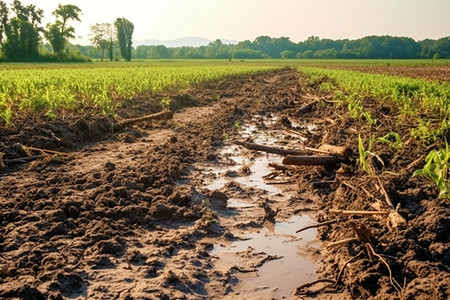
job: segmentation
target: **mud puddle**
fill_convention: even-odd
[[[316,279],[315,271],[316,263],[320,257],[320,243],[316,238],[317,230],[309,230],[298,235],[295,231],[302,227],[315,223],[313,212],[293,216],[292,210],[286,209],[287,203],[292,203],[297,196],[296,192],[297,188],[296,183],[288,176],[281,174],[269,180],[263,178],[275,171],[268,165],[272,163],[281,164],[283,157],[277,155],[251,151],[240,146],[228,145],[218,151],[217,160],[203,167],[204,174],[203,187],[213,191],[219,191],[227,195],[227,213],[219,214],[220,223],[227,226],[231,232],[237,239],[232,241],[222,240],[215,243],[211,253],[214,258],[214,263],[218,269],[235,269],[238,280],[233,288],[234,295],[250,299],[254,297],[274,297],[278,299],[292,296],[297,286]],[[251,138],[252,142],[273,146],[293,147],[292,143],[296,143],[299,139],[292,139],[276,126],[278,118],[272,116],[268,117],[256,116],[247,124],[241,126],[233,138],[242,140]],[[284,212],[277,217],[274,223],[264,220],[264,212],[261,206],[261,201],[268,201],[274,208],[278,207]]]
[[[216,244],[211,252],[215,260],[216,266],[226,265],[245,266],[245,261],[249,255],[254,256],[259,256],[263,259],[270,258],[270,259],[250,273],[244,278],[240,278],[240,283],[234,288],[236,295],[244,296],[248,293],[254,296],[254,292],[263,291],[270,292],[271,296],[278,299],[292,296],[297,286],[316,279],[315,271],[316,263],[319,257],[320,242],[316,240],[317,230],[312,230],[300,236],[294,232],[301,227],[314,223],[312,216],[306,214],[293,216],[285,221],[268,224],[262,229],[252,232],[245,231],[238,241],[227,243]]]

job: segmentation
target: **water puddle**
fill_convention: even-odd
[[[232,161],[235,163],[228,165],[221,165],[210,168],[206,171],[214,174],[214,180],[205,186],[207,188],[211,190],[215,190],[223,188],[228,182],[233,181],[250,188],[258,188],[267,191],[271,195],[280,193],[283,191],[278,186],[271,184],[267,184],[262,177],[272,172],[269,166],[269,163],[281,163],[282,157],[275,155],[263,155],[253,156],[250,158],[243,157],[241,152],[237,148],[236,146],[227,146],[221,151],[220,155],[227,158],[227,161]],[[245,177],[239,174],[245,172]],[[243,168],[248,168],[244,171]]]
[[[245,266],[245,261],[248,260],[248,252],[264,255],[278,256],[282,258],[268,261],[258,268],[254,275],[245,279],[245,285],[248,290],[259,290],[264,289],[273,290],[273,297],[287,297],[293,294],[297,286],[316,279],[315,272],[315,263],[318,259],[320,244],[316,239],[317,231],[314,229],[305,231],[300,234],[294,232],[300,228],[309,224],[314,224],[315,222],[310,215],[305,214],[303,215],[296,215],[285,221],[276,223],[272,228],[265,227],[255,232],[246,233],[240,237],[242,240],[237,241],[227,244],[215,245],[212,253],[217,259],[216,265],[225,264],[232,265],[237,263]]]
[[[285,297],[292,298],[295,288],[316,278],[315,269],[319,256],[320,243],[316,238],[317,232],[314,228],[298,234],[295,231],[302,227],[315,223],[312,214],[293,215],[285,220],[274,223],[267,222],[260,228],[235,229],[232,233],[240,238],[235,241],[222,241],[214,246],[211,255],[216,258],[214,264],[216,268],[228,270],[234,266],[246,269],[235,273],[239,280],[233,291],[244,299],[248,296],[266,298],[268,294],[260,295],[259,291],[270,292],[270,296],[278,299]],[[261,198],[266,198],[280,203],[296,197],[297,186],[290,177],[280,173],[266,181],[263,176],[273,173],[274,169],[269,166],[270,163],[281,164],[283,157],[278,155],[255,152],[236,145],[229,145],[222,148],[215,163],[208,164],[202,171],[207,175],[203,183],[205,187],[212,191],[219,190],[226,192],[229,197],[227,201],[227,208],[236,212],[232,217],[225,215],[221,216],[221,220],[230,224],[248,221],[254,216],[260,205]],[[284,130],[276,130],[274,125],[279,118],[255,116],[249,125],[240,125],[239,140],[251,139],[252,142],[277,147],[292,147],[303,142],[299,136],[294,137]],[[315,128],[304,125],[305,130],[312,130]]]

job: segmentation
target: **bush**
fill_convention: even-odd
[[[295,58],[293,51],[289,50],[285,50],[281,52],[280,55],[282,59],[291,59]]]

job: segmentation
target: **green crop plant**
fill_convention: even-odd
[[[364,147],[363,142],[363,141],[360,135],[358,137],[358,145],[359,157],[357,161],[358,164],[361,169],[369,175],[372,176],[374,175],[374,170],[372,166],[370,161],[372,157],[376,156],[375,155],[372,151],[373,146],[375,142],[375,138],[373,136],[369,137],[369,140],[367,148]]]
[[[10,126],[12,124],[13,120],[13,112],[11,108],[9,107],[7,107],[0,110],[0,118],[5,122],[7,126]]]
[[[351,117],[352,118],[356,120],[364,120],[370,125],[375,125],[377,121],[376,120],[371,114],[370,112],[365,111],[360,99],[358,95],[354,94],[353,94],[346,97],[345,100],[348,104],[347,105],[349,113]],[[340,97],[342,97],[342,94],[340,94]]]
[[[439,191],[439,197],[441,198],[450,199],[450,183],[448,179],[449,174],[448,174],[450,166],[450,150],[448,145],[446,142],[445,149],[431,150],[425,159],[425,164],[423,168],[415,171],[413,175],[425,178],[433,182],[437,187]]]
[[[318,78],[326,76],[337,86],[337,90],[335,94],[339,99],[339,101],[346,101],[349,105],[349,111],[353,118],[358,119],[364,118],[370,123],[374,123],[375,119],[370,115],[365,113],[358,100],[367,97],[373,97],[381,101],[393,104],[399,111],[398,121],[401,125],[406,120],[416,119],[417,121],[411,124],[417,124],[417,128],[412,128],[412,134],[432,143],[440,136],[440,132],[447,130],[447,124],[450,119],[450,82],[445,82],[424,80],[407,77],[394,76],[353,71],[314,67],[308,67],[302,66],[298,69],[311,78]],[[429,123],[430,116],[438,119],[438,122]],[[432,125],[439,124],[440,128],[428,127],[427,125]],[[345,100],[342,99],[342,95],[350,95]],[[358,99],[351,99],[355,94]],[[407,64],[406,61],[400,64]]]
[[[388,144],[391,148],[397,151],[399,151],[402,147],[402,142],[401,138],[399,134],[395,132],[389,132],[389,133],[382,137],[380,137],[376,138],[376,141],[379,142]]]
[[[103,114],[114,114],[123,99],[130,99],[142,93],[169,91],[177,92],[208,81],[217,81],[225,77],[256,73],[285,67],[285,63],[277,62],[244,62],[246,63],[199,61],[178,61],[174,62],[133,62],[128,64],[120,63],[103,64],[99,63],[87,64],[22,64],[0,69],[0,117],[8,124],[13,123],[15,117],[23,113],[37,112],[53,117],[62,110],[75,110],[94,109]],[[14,115],[7,107],[14,107]]]
[[[172,102],[170,98],[166,97],[164,97],[160,102],[160,104],[162,108],[162,110],[168,110]]]
[[[373,150],[374,145],[378,143],[385,143],[389,145],[393,149],[397,151],[401,149],[402,143],[400,136],[394,132],[390,132],[382,137],[376,137],[372,135],[369,137],[368,142],[367,149],[364,145],[363,140],[359,134],[358,139],[358,146],[359,158],[357,159],[357,163],[361,170],[373,177],[375,173],[371,162],[373,158],[379,161],[383,165],[385,164],[381,159]]]

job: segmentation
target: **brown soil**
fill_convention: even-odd
[[[80,117],[68,114],[56,121],[29,116],[11,128],[0,128],[0,147],[6,167],[0,175],[0,299],[263,299],[278,298],[276,288],[254,288],[247,284],[263,265],[278,258],[251,248],[238,253],[238,261],[227,261],[212,253],[216,246],[241,240],[245,232],[262,231],[273,226],[274,222],[312,210],[319,222],[338,218],[335,224],[319,227],[319,238],[328,243],[355,236],[351,225],[365,229],[366,236],[339,246],[322,248],[317,278],[330,280],[292,290],[289,298],[344,299],[448,299],[450,295],[450,211],[448,203],[438,198],[436,190],[411,175],[423,161],[414,162],[429,151],[410,137],[408,125],[398,125],[396,109],[375,99],[365,99],[363,105],[379,120],[376,127],[346,117],[345,106],[337,107],[330,101],[322,101],[308,112],[299,114],[298,108],[318,96],[313,86],[302,84],[304,78],[294,70],[286,69],[256,75],[229,79],[190,89],[181,94],[160,95],[150,94],[125,102],[118,119],[133,118],[158,111],[161,98],[171,96],[174,119],[139,123],[135,127],[119,128],[113,118],[86,114]],[[230,144],[233,139],[247,139],[269,130],[277,130],[276,146],[299,148],[300,136],[291,131],[309,133],[304,145],[311,147],[324,143],[350,146],[356,153],[358,133],[366,140],[370,134],[381,136],[392,130],[402,135],[403,149],[395,151],[385,144],[377,144],[373,150],[381,160],[374,160],[376,177],[364,175],[352,157],[333,167],[301,167],[276,174],[289,182],[280,185],[284,193],[270,195],[264,190],[240,185],[237,179],[252,176],[245,163],[233,172],[211,172],[234,163],[222,152],[225,147],[246,155],[250,163],[262,155]],[[385,209],[387,205],[380,184],[407,223],[390,231],[384,218],[373,216],[333,216],[329,209],[367,210]],[[228,178],[224,188],[215,189],[204,187],[218,176]],[[245,208],[230,208],[226,205],[232,198],[256,204]],[[38,155],[39,159],[27,163],[17,160]],[[252,124],[252,130],[244,135],[242,126]],[[304,255],[315,256],[314,251],[302,250]],[[35,148],[58,151],[58,153],[40,151]],[[293,274],[292,281],[299,280],[300,274]],[[271,118],[278,121],[268,124],[264,121]],[[300,241],[305,231],[296,235]]]

